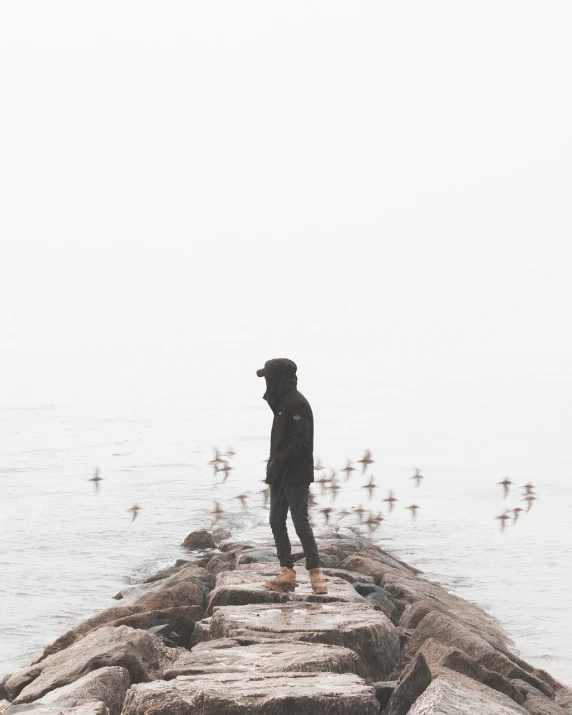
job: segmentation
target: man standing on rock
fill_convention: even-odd
[[[281,592],[293,592],[297,585],[286,523],[288,509],[303,549],[312,587],[314,594],[327,594],[327,587],[319,562],[318,550],[308,515],[309,484],[314,481],[313,470],[313,417],[311,408],[307,400],[297,389],[296,364],[288,358],[269,359],[256,375],[266,379],[266,390],[264,397],[274,414],[271,434],[270,455],[267,466],[266,482],[270,487],[270,525],[274,536],[281,572],[276,578],[265,583],[264,587]]]

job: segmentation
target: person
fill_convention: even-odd
[[[257,375],[266,379],[266,390],[264,396],[274,415],[271,432],[270,451],[265,482],[270,486],[270,524],[274,538],[281,570],[277,577],[263,584],[266,588],[282,592],[292,592],[297,586],[296,577],[286,522],[289,509],[297,535],[302,546],[313,592],[317,594],[327,594],[327,585],[320,565],[318,550],[308,515],[309,486],[314,480],[313,471],[313,440],[314,430],[312,410],[307,400],[297,389],[297,365],[287,358],[277,358],[266,361],[265,366],[257,371]]]

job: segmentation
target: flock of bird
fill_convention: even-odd
[[[349,509],[343,508],[336,511],[332,505],[322,506],[318,511],[323,515],[326,526],[335,515],[339,521],[353,515],[357,517],[359,524],[368,528],[370,534],[376,531],[385,519],[380,508],[366,509],[360,504]],[[322,496],[329,496],[333,505],[342,486],[336,470],[325,466],[318,457],[314,465],[314,471],[319,473],[319,477],[313,481],[318,485]],[[212,466],[214,476],[224,475],[221,483],[225,483],[234,467],[231,462],[236,453],[230,446],[224,454],[214,446],[214,458],[207,463]],[[367,448],[362,458],[356,461],[356,466],[348,459],[345,466],[339,471],[345,475],[344,483],[349,481],[355,472],[361,471],[361,477],[365,476],[368,469],[374,462],[371,451]],[[518,506],[506,510],[500,515],[496,517],[500,522],[501,533],[505,530],[507,520],[512,519],[513,525],[517,522],[519,515],[524,509]],[[527,503],[526,513],[530,510],[536,498],[533,485],[529,482],[522,487],[524,491],[522,499]],[[374,476],[370,473],[368,481],[360,487],[366,491],[368,501],[372,501],[378,487]],[[393,491],[389,490],[387,496],[379,501],[378,505],[387,504],[387,513],[392,513],[398,500]],[[216,525],[225,512],[216,500],[211,514],[213,518],[211,528]],[[94,476],[87,480],[94,483],[95,492],[98,493],[102,479],[100,469],[96,466]],[[508,477],[499,483],[503,488],[503,498],[506,499],[513,483]],[[410,478],[418,489],[424,478],[419,469],[415,469],[414,473]],[[240,494],[232,498],[239,501],[245,511],[248,506],[248,495]],[[267,508],[271,488],[266,486],[261,492],[263,499],[263,507]],[[411,519],[415,520],[420,507],[415,503],[404,508],[411,512]],[[132,514],[132,523],[136,519],[141,508],[137,503],[127,510]],[[316,498],[310,491],[308,504],[310,508],[320,506]],[[310,524],[315,527],[315,523]]]
[[[500,523],[501,532],[504,532],[508,520],[512,518],[513,526],[517,521],[520,513],[524,511],[523,508],[517,506],[511,509],[507,509],[500,515],[495,518],[501,521]],[[529,482],[522,487],[523,491],[522,501],[526,502],[527,504],[526,512],[530,511],[534,502],[537,498],[534,492],[534,485]],[[508,477],[499,483],[503,488],[503,498],[506,499],[509,494],[509,487],[514,484]]]

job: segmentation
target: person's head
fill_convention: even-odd
[[[277,358],[266,361],[264,367],[260,369],[256,373],[258,377],[264,377],[266,382],[266,391],[263,397],[274,411],[283,396],[297,387],[296,364],[291,360],[284,358]]]

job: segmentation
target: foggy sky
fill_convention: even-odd
[[[295,359],[305,380],[384,379],[425,382],[441,378],[570,376],[572,364],[569,321],[572,193],[571,4],[564,2],[298,2],[147,2],[4,1],[0,6],[0,243],[0,387],[4,400],[84,399],[87,395],[208,393],[213,384],[256,384],[254,372],[269,357],[286,356]]]

